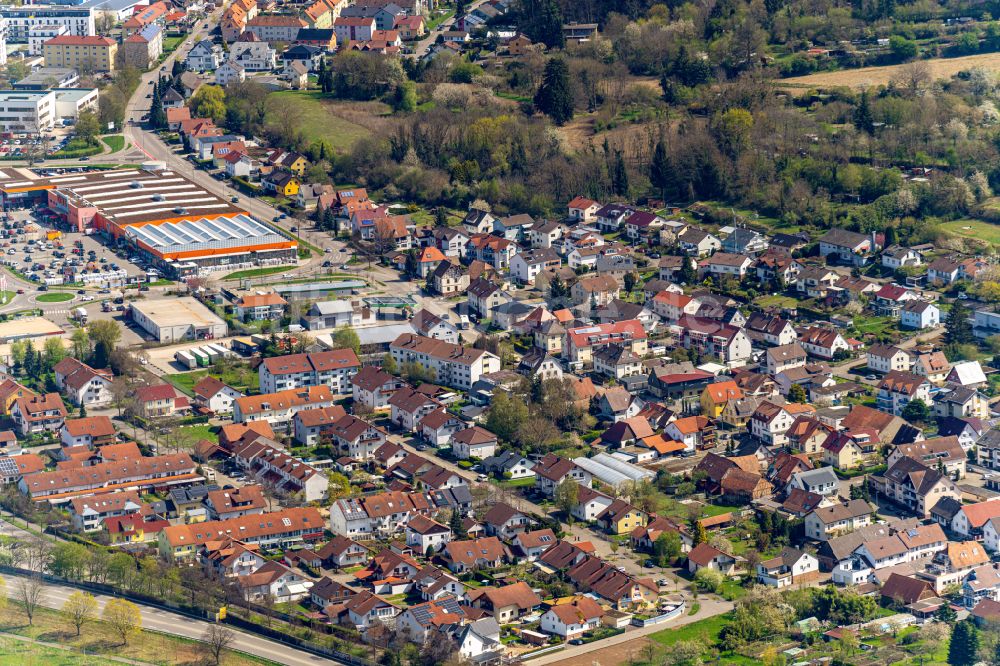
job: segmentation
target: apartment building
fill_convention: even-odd
[[[568,328],[566,334],[566,347],[562,352],[571,362],[586,365],[592,364],[595,352],[612,344],[619,344],[638,356],[644,356],[647,352],[647,333],[639,320],[625,320],[605,324]]]
[[[292,418],[300,411],[332,406],[334,400],[333,395],[326,385],[292,389],[238,398],[233,403],[233,419],[235,423],[247,423],[257,421],[267,421],[273,428],[284,429],[290,427]]]
[[[397,364],[401,366],[406,363],[416,363],[435,374],[434,383],[467,390],[485,374],[500,371],[501,365],[499,357],[487,351],[467,348],[460,345],[404,332],[390,344],[390,352]]]
[[[72,68],[82,72],[114,72],[118,43],[108,37],[95,35],[89,36],[80,36],[75,35],[61,35],[44,42],[42,48],[44,60],[47,67],[59,67]]]
[[[341,349],[322,352],[287,355],[265,359],[259,367],[260,390],[269,394],[290,389],[317,386],[327,386],[336,394],[347,394],[352,392],[351,378],[357,373],[362,365],[352,349]]]
[[[20,5],[7,4],[0,7],[0,11],[6,23],[7,41],[27,44],[30,30],[35,27],[59,25],[64,26],[69,34],[80,36],[91,36],[95,34],[95,20],[93,8],[80,6],[29,4]]]

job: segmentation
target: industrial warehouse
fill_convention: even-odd
[[[297,257],[297,243],[246,212],[179,174],[165,169],[160,163],[152,163],[139,169],[81,172],[42,177],[28,170],[15,168],[0,170],[0,190],[5,208],[45,206],[62,219],[73,231],[97,230],[116,243],[128,246],[144,255],[167,276],[179,278],[211,272],[270,265],[295,264]]]

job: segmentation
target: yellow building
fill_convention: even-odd
[[[114,71],[118,44],[112,39],[102,36],[79,36],[66,34],[52,38],[43,43],[43,54],[46,67],[61,67],[75,69],[82,73]]]
[[[703,415],[707,416],[714,419],[719,417],[722,413],[728,401],[732,399],[738,400],[744,397],[742,391],[734,381],[730,380],[729,381],[717,382],[706,386],[701,395],[700,399]]]
[[[597,521],[608,533],[617,535],[629,533],[637,527],[644,527],[648,521],[648,514],[620,499],[617,499],[597,517]]]
[[[298,194],[300,186],[300,182],[296,176],[290,173],[284,172],[275,172],[266,178],[263,184],[265,191],[274,192],[277,196],[286,197],[292,197]]]
[[[0,383],[0,413],[6,416],[10,415],[10,411],[14,403],[17,399],[22,397],[29,398],[37,396],[35,392],[21,385],[12,379],[9,378]]]

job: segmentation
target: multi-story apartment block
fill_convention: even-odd
[[[390,344],[390,351],[397,364],[416,363],[435,374],[435,383],[467,390],[485,374],[499,371],[501,366],[499,357],[487,351],[468,348],[459,345],[404,332]]]
[[[351,379],[362,366],[352,349],[342,349],[322,352],[287,355],[265,359],[259,367],[260,391],[266,393],[273,393],[290,389],[324,385],[340,395],[352,392]]]

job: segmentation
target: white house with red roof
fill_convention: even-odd
[[[687,295],[668,290],[664,290],[654,295],[650,306],[654,313],[661,317],[669,323],[675,323],[683,316],[687,314],[692,315],[696,314],[701,305],[700,301]]]
[[[233,412],[233,404],[236,399],[242,397],[242,393],[227,385],[218,378],[210,376],[206,376],[193,386],[195,404],[211,411],[216,414],[226,414]]]
[[[586,223],[594,221],[597,213],[602,207],[600,203],[591,199],[581,196],[577,196],[568,203],[567,210],[567,216],[569,220]]]
[[[830,361],[838,351],[851,351],[851,346],[841,334],[832,329],[814,326],[806,329],[800,333],[798,343],[810,354]]]
[[[112,374],[110,370],[104,369],[98,370],[72,357],[67,357],[58,363],[53,369],[55,376],[55,382],[60,391],[66,395],[73,404],[89,406],[99,406],[109,404],[112,399],[111,391],[112,381]]]

